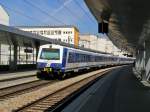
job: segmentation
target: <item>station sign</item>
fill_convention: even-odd
[[[34,51],[31,49],[27,48],[23,50],[25,51],[23,52],[28,53],[32,53]]]
[[[102,22],[100,23],[98,23],[98,33],[108,33],[108,23]]]

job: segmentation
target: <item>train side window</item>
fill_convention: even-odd
[[[84,54],[81,54],[81,62],[84,62]]]
[[[75,53],[75,62],[79,62],[79,54],[77,53]]]
[[[103,61],[105,61],[105,57],[103,55],[102,60]]]
[[[82,54],[79,54],[79,61],[81,64],[82,60]]]
[[[86,62],[86,55],[84,55],[84,62]]]
[[[78,54],[78,61],[80,64],[81,60],[81,54]]]
[[[72,63],[76,61],[75,60],[74,53],[71,53],[70,51],[68,59],[68,63]]]
[[[89,54],[89,60],[91,63],[91,56]]]
[[[102,59],[101,55],[100,57],[99,55],[99,61],[103,60]]]
[[[70,53],[69,52],[68,63],[72,63],[72,54]]]

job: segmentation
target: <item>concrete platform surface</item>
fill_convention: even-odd
[[[63,108],[63,112],[149,112],[150,110],[150,90],[149,88],[145,88],[136,78],[133,74],[132,70],[132,66],[125,66],[114,70],[105,77],[100,80],[87,90],[81,95],[77,98],[64,109]]]
[[[17,78],[25,76],[33,75],[36,74],[37,71],[35,70],[31,70],[33,71],[24,71],[20,72],[8,73],[1,73],[0,76],[0,81],[13,78]]]

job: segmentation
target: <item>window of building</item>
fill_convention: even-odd
[[[40,34],[43,35],[43,31],[40,31]]]
[[[36,60],[36,53],[34,49],[35,48],[30,47],[20,46],[18,46],[18,55],[16,56],[18,56],[17,60],[17,64],[35,64]]]
[[[51,34],[52,35],[54,35],[54,31],[52,29]]]
[[[58,34],[61,35],[61,31],[59,29]]]
[[[36,31],[32,31],[32,33],[36,33]]]
[[[55,36],[56,35],[58,34],[56,29],[54,32]]]
[[[10,45],[6,44],[0,44],[0,59],[1,57],[0,61],[0,65],[9,65],[11,57],[10,56],[10,49],[11,51]]]
[[[58,39],[58,41],[61,41],[61,39]]]
[[[47,35],[50,35],[50,31],[47,31]]]
[[[40,35],[40,32],[39,31],[35,32],[39,35]]]
[[[46,29],[45,31],[44,29],[44,35],[48,34],[47,33]]]

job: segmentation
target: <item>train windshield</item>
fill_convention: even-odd
[[[59,60],[60,58],[60,51],[61,50],[57,49],[43,48],[40,56],[40,59],[53,60]]]

